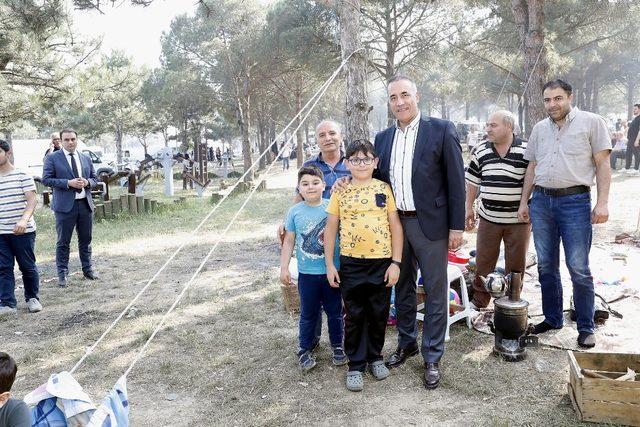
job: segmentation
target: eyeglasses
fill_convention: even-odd
[[[373,163],[374,159],[375,158],[369,157],[360,158],[356,157],[357,158],[352,158],[348,159],[348,161],[351,165],[355,166],[360,165],[369,165]]]

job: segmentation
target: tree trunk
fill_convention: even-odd
[[[467,101],[465,101],[465,120],[467,120],[468,121],[470,117],[470,103],[467,99]]]
[[[121,165],[123,159],[122,154],[122,130],[120,125],[118,124],[115,129],[115,135],[116,153],[117,163]]]
[[[297,145],[296,150],[296,163],[298,169],[302,167],[304,161],[303,144],[303,132],[301,122],[302,117],[300,115],[295,119],[296,133],[296,141]],[[302,108],[302,98],[301,77],[299,74],[296,78],[294,96],[295,94],[295,99],[296,111],[299,112]]]
[[[250,169],[252,165],[251,148],[249,133],[249,108],[250,104],[249,93],[249,77],[246,72],[241,81],[241,85],[238,89],[240,90],[240,98],[238,101],[238,121],[242,136],[243,165],[245,172]],[[249,174],[245,177],[245,181],[253,181],[255,172],[253,168]]]
[[[384,82],[386,87],[387,82],[396,74],[395,63],[396,46],[394,44],[394,26],[397,24],[394,18],[396,6],[395,2],[390,2],[387,6],[385,12],[385,20],[384,24],[385,32],[386,57]],[[390,126],[394,123],[395,118],[387,102],[387,125]]]
[[[365,86],[366,80],[366,62],[364,50],[358,50],[362,48],[360,34],[361,9],[362,5],[361,0],[338,0],[337,6],[340,23],[341,47],[343,61],[353,53],[346,65],[346,104],[345,111],[346,121],[343,136],[346,143],[359,139],[369,140],[368,122],[367,117],[370,109],[367,103]]]
[[[542,88],[547,80],[548,66],[544,44],[544,8],[545,0],[511,0],[512,10],[523,47],[525,84],[528,80],[525,92],[525,126],[522,133],[529,134],[534,124],[543,119],[545,115],[542,100]]]
[[[627,81],[627,116],[628,120],[633,120],[633,113],[634,97],[636,85],[636,82],[634,78],[629,77]]]

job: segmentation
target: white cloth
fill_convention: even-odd
[[[76,150],[73,156],[70,155],[70,152],[63,148],[64,153],[70,168],[73,172],[72,161],[75,161],[79,177],[83,177],[82,172],[82,166],[80,158],[80,153]],[[84,187],[81,192],[76,193],[75,198],[77,199],[81,199],[86,197],[86,192]]]
[[[396,128],[392,148],[390,170],[390,180],[398,210],[409,211],[416,211],[413,195],[412,182],[412,166],[418,131],[421,115],[420,111],[409,125],[403,131],[396,123]]]

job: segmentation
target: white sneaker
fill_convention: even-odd
[[[625,175],[627,173],[627,169],[623,168],[622,169],[621,168],[619,172],[620,174],[621,175]]]
[[[29,312],[32,313],[40,312],[42,310],[42,306],[38,299],[34,298],[32,298],[27,301],[27,307]]]
[[[631,176],[637,176],[639,175],[639,171],[634,169],[630,169],[627,174]]]
[[[0,306],[0,317],[6,315],[16,314],[17,312],[16,308],[14,308],[6,306]]]

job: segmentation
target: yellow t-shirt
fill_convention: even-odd
[[[369,184],[360,186],[352,185],[342,193],[333,193],[326,210],[329,214],[338,216],[340,220],[340,255],[358,258],[388,258],[392,257],[390,227],[387,214],[397,210],[390,185],[374,178]]]

